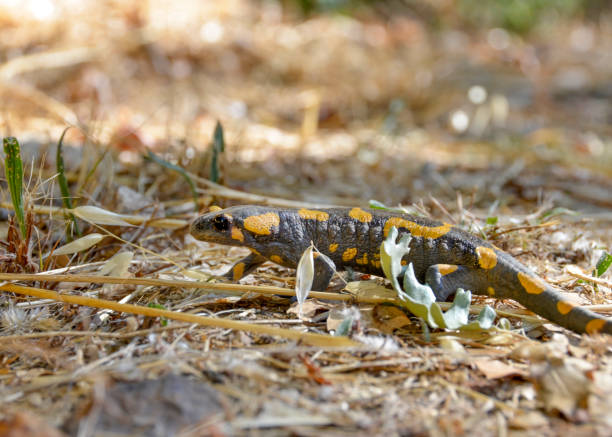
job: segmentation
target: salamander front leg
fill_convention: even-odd
[[[312,287],[312,291],[325,291],[327,288],[335,271],[335,265],[329,258],[322,256],[318,253],[314,253],[314,277]]]
[[[247,256],[239,261],[226,273],[222,276],[225,278],[232,281],[237,281],[250,273],[256,268],[265,262],[266,258],[256,254],[252,253]]]

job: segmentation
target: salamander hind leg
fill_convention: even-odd
[[[228,272],[223,275],[223,277],[231,281],[237,281],[250,273],[255,269],[266,261],[266,258],[256,254],[252,253],[247,256],[236,263],[232,267]]]
[[[426,282],[432,289],[438,301],[446,301],[453,297],[459,287],[460,288],[471,291],[475,294],[486,294],[481,291],[486,290],[487,294],[494,295],[494,289],[488,290],[487,285],[480,274],[472,268],[459,265],[437,264],[429,267],[426,272]]]

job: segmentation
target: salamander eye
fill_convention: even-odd
[[[227,231],[230,227],[230,221],[226,216],[222,215],[217,215],[219,216],[214,217],[212,221],[213,227],[218,231]]]

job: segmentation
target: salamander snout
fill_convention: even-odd
[[[237,241],[237,230],[234,226],[234,219],[232,215],[224,211],[213,211],[198,217],[191,223],[190,232],[192,236],[199,240],[224,244],[236,245]]]

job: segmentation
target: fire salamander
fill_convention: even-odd
[[[417,278],[431,286],[438,300],[443,301],[452,296],[459,286],[477,294],[513,299],[543,317],[575,332],[592,334],[600,332],[612,334],[612,321],[578,306],[567,300],[557,291],[512,257],[489,243],[449,224],[409,215],[377,210],[365,210],[360,208],[308,209],[287,209],[247,205],[216,210],[200,216],[191,224],[191,233],[196,239],[227,245],[248,247],[252,253],[236,263],[225,276],[235,281],[248,274],[258,266],[268,260],[286,267],[295,268],[305,249],[313,242],[316,248],[333,260],[338,271],[349,267],[359,272],[382,276],[379,247],[394,225],[401,234],[411,233],[410,251],[404,261],[412,263]],[[315,274],[313,290],[326,290],[335,269],[320,258],[315,258]]]

